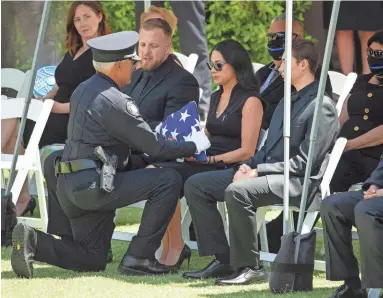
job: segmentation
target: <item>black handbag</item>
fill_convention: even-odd
[[[297,232],[290,232],[281,237],[281,247],[271,267],[272,271],[269,280],[269,288],[274,293],[281,293],[297,291],[312,291],[313,287],[313,280],[314,262],[316,242],[316,232],[314,231],[300,236]],[[300,237],[300,247],[298,257],[298,261],[295,265],[294,258],[297,238]]]

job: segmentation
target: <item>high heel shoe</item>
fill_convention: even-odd
[[[190,247],[185,244],[182,250],[178,260],[176,264],[172,266],[171,265],[172,271],[177,271],[181,266],[184,260],[187,259],[188,261],[188,270],[189,270],[191,254],[191,250]]]
[[[21,216],[23,216],[27,213],[30,212],[31,216],[33,216],[34,211],[37,205],[36,201],[34,197],[31,197],[30,201],[29,201],[27,206],[25,210],[24,211]]]

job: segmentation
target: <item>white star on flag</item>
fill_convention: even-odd
[[[166,124],[164,128],[162,128],[162,135],[165,136],[166,136],[166,132],[169,130],[166,128]]]
[[[185,142],[190,141],[191,137],[191,133],[188,135],[183,137]]]
[[[176,136],[180,133],[177,133],[177,128],[172,132],[171,133],[172,137],[175,139],[178,137]]]
[[[190,116],[187,112],[187,108],[183,114],[181,111],[181,116],[180,121],[183,120],[185,122],[187,118],[191,116],[191,114]]]
[[[194,127],[200,127],[200,123],[197,118],[196,120],[195,118],[196,125],[195,123]]]

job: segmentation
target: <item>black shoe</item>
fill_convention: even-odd
[[[348,285],[342,284],[344,285],[340,286],[330,298],[367,298],[368,296],[366,289],[351,289]]]
[[[215,259],[210,263],[203,269],[199,271],[193,272],[187,272],[183,274],[184,279],[185,278],[193,278],[197,279],[206,278],[216,278],[228,276],[234,272],[230,266],[230,265],[220,263],[218,260]]]
[[[181,266],[184,260],[187,259],[188,261],[188,268],[189,270],[191,254],[191,249],[185,244],[182,251],[176,264],[172,266],[169,267],[171,267],[171,271],[177,271]]]
[[[18,223],[15,227],[13,231],[12,237],[12,241],[13,249],[11,259],[11,263],[13,270],[18,277],[33,278],[33,264],[34,258],[37,248],[37,235],[36,231],[32,228],[23,223]]]
[[[221,279],[217,279],[215,283],[217,285],[244,285],[256,283],[266,281],[268,280],[268,276],[263,267],[253,268],[255,267],[246,267],[238,270],[230,276]]]
[[[118,271],[124,274],[129,275],[149,275],[168,274],[170,271],[170,267],[160,264],[157,260],[141,259],[137,258],[126,253],[118,267]]]
[[[33,216],[34,211],[37,205],[36,201],[34,197],[31,197],[30,201],[29,201],[27,206],[25,210],[24,211],[21,216],[23,216],[27,213],[30,212],[30,215]]]
[[[107,255],[107,263],[109,263],[113,262],[113,253],[111,248],[110,248]]]
[[[12,246],[12,236],[13,230],[17,223],[17,220],[15,206],[12,201],[11,199],[10,199],[7,204],[5,215],[5,222],[4,220],[5,226],[3,231],[2,229],[1,236],[1,247],[8,247]],[[3,191],[2,194],[2,200],[4,199],[3,196]],[[4,216],[3,213],[2,216]]]

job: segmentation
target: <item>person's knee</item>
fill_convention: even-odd
[[[343,195],[341,194],[334,194],[336,195],[332,195],[324,199],[321,203],[320,212],[321,216],[324,216],[328,214],[333,212],[335,210],[337,209],[334,209],[339,207],[337,206],[340,199],[340,195]]]
[[[231,206],[236,204],[239,202],[244,200],[246,192],[247,192],[245,188],[241,184],[237,183],[232,183],[225,189],[224,199],[227,205]]]
[[[356,225],[358,229],[362,229],[373,224],[375,220],[376,206],[374,206],[372,199],[367,199],[369,200],[363,200],[361,201],[356,205],[354,209],[355,219]]]
[[[168,187],[178,195],[181,193],[182,185],[182,178],[178,172],[173,169],[169,168],[162,168],[160,169],[161,173],[158,177],[159,181],[162,183],[163,187],[167,188]]]
[[[194,195],[200,191],[201,180],[198,175],[198,174],[192,176],[187,179],[184,185],[184,195],[188,203],[188,204],[193,202],[198,196]]]
[[[44,176],[46,180],[47,181],[53,179],[57,180],[56,179],[55,172],[55,161],[57,156],[61,156],[62,151],[56,151],[58,152],[54,152],[47,156],[47,157],[44,162]]]

